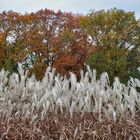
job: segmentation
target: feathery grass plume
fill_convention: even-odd
[[[137,89],[140,83],[139,79],[130,78],[127,85],[122,84],[117,77],[114,80],[113,86],[111,87],[107,73],[102,73],[100,79],[96,79],[96,70],[91,71],[87,65],[87,72],[84,74],[81,70],[81,80],[77,81],[76,75],[74,73],[70,73],[70,80],[55,73],[55,69],[50,68],[49,66],[42,81],[37,81],[34,75],[28,79],[27,72],[19,68],[19,75],[16,73],[14,73],[7,79],[8,72],[1,70],[0,73],[0,119],[5,121],[9,126],[12,119],[16,119],[18,117],[24,120],[30,120],[29,124],[35,127],[39,121],[48,120],[50,116],[57,116],[57,118],[63,116],[62,120],[65,118],[68,122],[62,127],[61,132],[57,132],[57,133],[61,139],[68,136],[72,139],[75,137],[83,137],[83,139],[85,135],[92,135],[97,138],[97,137],[102,138],[98,134],[98,132],[94,133],[86,132],[86,116],[90,116],[92,114],[96,115],[96,120],[101,124],[106,119],[111,122],[114,123],[120,122],[126,119],[131,121],[138,120],[140,108],[140,95]],[[64,127],[73,122],[74,128],[72,131],[65,128]],[[76,122],[83,121],[81,125],[83,132],[77,126]],[[79,117],[75,120],[73,120],[77,116]],[[42,128],[40,128],[33,128],[38,130]],[[68,121],[68,117],[72,122]],[[53,120],[53,117],[50,118]],[[51,128],[49,128],[51,132]],[[58,126],[52,126],[57,127]]]

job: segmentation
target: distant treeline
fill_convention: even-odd
[[[113,8],[114,9],[107,10],[93,11],[86,15],[77,14],[62,12],[60,11],[56,12],[47,9],[39,11],[35,13],[27,13],[23,15],[12,11],[4,12],[0,13],[0,69],[3,68],[11,73],[16,72],[18,67],[18,63],[22,64],[23,68],[29,69],[29,75],[30,77],[33,73],[39,81],[42,79],[48,66],[55,67],[58,72],[62,75],[70,76],[69,72],[74,72],[80,80],[80,70],[85,68],[84,64],[88,64],[92,68],[97,70],[97,75],[100,75],[104,71],[108,72],[111,81],[113,81],[114,77],[117,76],[124,82],[128,80],[129,76],[137,77],[138,76],[136,68],[140,66],[140,29],[139,20],[135,19],[135,14],[132,12],[128,12],[119,9]]]

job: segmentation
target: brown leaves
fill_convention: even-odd
[[[28,56],[34,53],[35,56],[40,57],[40,63],[45,67],[54,64],[58,69],[62,69],[67,71],[62,73],[69,73],[68,70],[77,71],[82,67],[84,61],[85,56],[83,55],[86,51],[85,52],[86,43],[86,39],[87,35],[83,31],[80,25],[79,20],[82,15],[75,15],[71,13],[64,13],[60,11],[56,12],[48,9],[44,9],[37,12],[28,14],[22,15],[18,13],[10,11],[8,12],[4,12],[0,14],[0,44],[10,51],[8,54],[4,52],[8,56],[9,53],[11,57],[15,62],[15,63],[23,61],[27,59],[27,55],[28,54]],[[33,64],[32,65],[36,70],[36,65],[33,63],[37,63],[36,57],[34,60],[32,59]],[[81,54],[80,51],[83,49],[84,50]],[[37,74],[40,73],[35,70]],[[2,53],[2,50],[0,50],[0,53]],[[78,68],[75,68],[77,64]],[[26,53],[21,53],[25,51]],[[61,61],[63,63],[60,65]],[[25,55],[21,55],[23,54],[27,54]],[[42,77],[41,75],[38,77]],[[66,67],[67,64],[67,69]],[[42,69],[37,69],[40,70]]]
[[[64,55],[59,58],[55,61],[53,66],[57,69],[58,72],[64,76],[66,75],[68,78],[70,75],[69,71],[70,72],[72,72],[76,74],[78,79],[80,79],[80,70],[83,69],[84,69],[84,64],[86,57],[86,51],[85,49],[78,46],[76,47],[72,47],[70,52],[66,52],[68,53]]]
[[[107,49],[111,49],[115,47],[124,48],[122,47],[128,48],[134,45],[134,41],[139,38],[136,37],[137,33],[137,22],[134,18],[133,14],[119,10],[114,9],[106,12],[104,10],[92,13],[87,16],[58,11],[58,13],[48,9],[44,9],[37,12],[23,15],[12,11],[0,13],[0,45],[2,46],[0,49],[1,58],[1,62],[5,62],[5,58],[14,60],[14,63],[20,62],[24,62],[28,63],[29,61],[25,61],[33,54],[41,59],[40,63],[45,67],[49,65],[54,66],[62,73],[65,75],[69,70],[76,73],[83,68],[87,58],[92,54],[104,51]],[[29,65],[31,65],[35,68],[34,63],[38,63],[35,57],[30,62],[33,62]],[[128,51],[121,53],[122,51],[116,56],[127,55]],[[111,54],[115,54],[115,50],[111,51]],[[115,55],[113,59],[117,58]],[[5,65],[1,63],[1,66]]]
[[[52,114],[48,115],[48,117],[43,120],[37,120],[35,123],[31,124],[31,120],[27,119],[19,118],[13,118],[9,121],[8,126],[2,119],[0,122],[0,138],[3,137],[3,140],[14,139],[22,140],[23,139],[29,140],[30,139],[34,140],[43,139],[59,139],[63,137],[63,139],[67,139],[72,140],[70,139],[81,140],[93,139],[96,140],[100,139],[103,140],[120,140],[118,139],[127,140],[131,138],[134,139],[139,139],[140,137],[140,128],[136,122],[134,121],[125,121],[125,120],[117,122],[110,121],[107,119],[101,122],[98,121],[97,116],[97,115],[92,113],[88,113],[81,117],[80,113],[75,113],[73,117],[74,118],[70,118],[69,114],[65,113],[64,115],[58,115]],[[8,133],[7,132],[6,134],[7,130],[9,130]]]

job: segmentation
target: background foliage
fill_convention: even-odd
[[[77,15],[70,13],[60,12],[62,11],[55,12],[47,9],[38,11],[39,12],[22,15],[18,13],[12,11],[4,12],[0,13],[0,69],[4,68],[12,73],[16,71],[20,62],[25,69],[29,69],[30,73],[29,76],[35,74],[37,79],[40,80],[42,79],[48,66],[52,66],[56,68],[59,73],[68,77],[70,76],[69,72],[74,72],[80,80],[80,70],[85,68],[84,64],[87,63],[92,69],[97,69],[98,75],[105,71],[108,72],[111,81],[113,81],[114,77],[117,76],[124,82],[128,80],[129,76],[135,76],[139,78],[137,74],[136,68],[140,65],[140,52],[139,48],[140,44],[140,29],[139,20],[136,19],[133,12],[128,12],[114,8],[106,11],[105,10],[97,11],[92,11],[87,15]]]

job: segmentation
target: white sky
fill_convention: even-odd
[[[128,11],[134,11],[137,17],[140,17],[140,0],[0,0],[0,12],[4,11],[5,10],[11,10],[23,13],[28,12],[36,11],[42,9],[46,8],[56,10],[54,11],[61,9],[59,10],[66,11],[71,11],[75,13],[87,13],[92,9],[98,10],[105,9],[109,9],[114,7]]]

